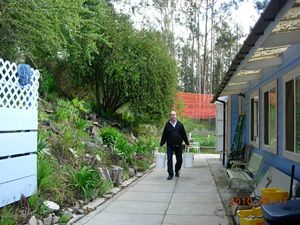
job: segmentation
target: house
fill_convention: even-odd
[[[292,165],[295,165],[295,171],[294,178],[299,181],[300,179],[300,0],[270,0],[270,1],[244,42],[240,50],[234,59],[211,102],[220,102],[220,105],[225,107],[226,114],[224,131],[223,136],[225,141],[224,148],[225,152],[229,155],[239,115],[242,113],[246,114],[242,140],[245,143],[253,145],[252,150],[257,153],[266,157],[262,169],[262,173],[272,166],[290,176]],[[219,112],[220,116],[224,112]]]

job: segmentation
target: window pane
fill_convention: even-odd
[[[296,79],[296,153],[300,153],[300,77],[299,75]]]
[[[269,92],[265,92],[264,95],[264,143],[265,145],[269,145]]]
[[[251,135],[250,133],[251,137],[251,141],[254,141],[254,99],[251,99]]]
[[[259,132],[259,113],[258,115],[259,109],[259,101],[258,96],[255,96],[254,101],[254,141],[256,142],[260,141],[258,140]]]
[[[285,103],[286,113],[286,150],[289,151],[294,152],[294,80],[293,80],[286,82],[286,99]]]
[[[270,88],[269,97],[269,119],[270,117],[269,124],[269,145],[272,147],[276,147],[276,141],[277,129],[276,125],[277,119],[277,102],[276,91],[275,87],[271,89]]]

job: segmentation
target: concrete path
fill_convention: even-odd
[[[114,196],[114,197],[98,207],[96,211],[92,212],[75,223],[77,225],[157,225],[186,225],[197,225],[201,224],[206,225],[230,225],[231,223],[226,214],[210,164],[211,162],[214,168],[216,164],[222,169],[221,160],[219,160],[219,155],[211,154],[195,154],[194,163],[194,168],[188,168],[182,167],[180,177],[167,180],[167,175],[166,168],[162,169],[155,168],[150,172]]]

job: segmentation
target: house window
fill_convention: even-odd
[[[259,91],[256,92],[250,95],[250,142],[253,146],[258,147],[259,147]]]
[[[300,163],[300,66],[284,76],[283,79],[283,119],[284,117],[283,126],[283,157]]]
[[[276,150],[277,142],[277,80],[274,81],[263,88],[263,149],[272,153],[277,154]]]
[[[295,153],[300,154],[300,95],[299,97],[300,91],[300,75],[293,79],[286,82],[285,87],[285,109],[286,115],[285,113],[286,129],[285,128],[286,133],[285,135],[286,137],[286,151],[292,152]]]

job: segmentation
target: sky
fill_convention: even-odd
[[[239,10],[233,13],[233,18],[237,18],[238,22],[241,24],[244,29],[244,33],[248,34],[250,31],[250,27],[253,27],[256,21],[258,20],[259,16],[256,11],[253,4],[254,0],[248,0],[240,4]]]
[[[241,44],[247,36],[250,32],[250,28],[253,27],[257,20],[258,20],[259,16],[257,12],[254,7],[254,3],[253,2],[257,0],[244,0],[244,2],[239,3],[239,8],[237,11],[233,11],[231,15],[235,22],[239,23],[243,28],[244,33],[245,37],[240,40]],[[185,28],[180,27],[176,25],[175,26],[175,36],[179,37],[179,36],[184,38],[184,39],[188,38],[188,32],[184,31]],[[119,2],[119,3],[114,4],[117,10],[121,10],[125,13],[129,13],[131,11],[130,6],[123,6],[125,5]],[[155,17],[155,13],[150,11],[142,11],[147,15],[151,15],[149,16],[153,18],[153,24],[158,24],[156,23],[154,17]],[[133,17],[132,16],[133,21],[141,21],[143,17],[137,14]],[[131,6],[136,4],[140,1],[138,0],[132,0],[128,1]],[[137,24],[136,22],[136,28],[140,29],[141,27],[138,22]],[[227,1],[225,0],[218,0],[218,2]],[[204,27],[200,29],[204,30]]]
[[[247,34],[250,32],[250,28],[253,27],[259,16],[255,9],[254,8],[254,4],[253,2],[257,0],[244,0],[244,2],[239,3],[239,8],[238,10],[233,12],[232,16],[235,20],[237,22],[242,25],[245,34]],[[125,13],[130,11],[130,7],[124,8],[123,4],[116,3],[118,4],[114,6],[118,9],[123,9]],[[131,0],[128,2],[132,5],[136,4],[140,1],[138,0]],[[141,17],[137,15],[134,19],[134,16],[133,19],[137,20],[141,20],[142,17]],[[146,13],[149,14],[149,13],[150,12]]]

